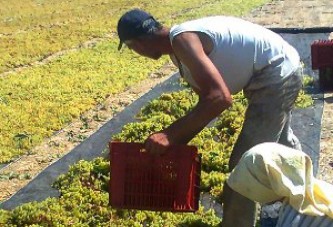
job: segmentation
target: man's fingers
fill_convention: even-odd
[[[167,135],[161,132],[159,133],[155,133],[148,137],[144,144],[147,151],[152,153],[155,154],[161,154],[165,152],[170,145],[170,143],[167,137]]]
[[[164,152],[167,148],[159,143],[155,141],[147,140],[145,143],[145,149],[149,152],[155,154],[160,154]]]

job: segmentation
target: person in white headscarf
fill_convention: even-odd
[[[318,179],[313,174],[313,168],[311,158],[303,152],[277,143],[267,142],[256,145],[244,154],[228,178],[227,183],[233,190],[253,201],[263,204],[270,204],[280,200],[284,205],[284,209],[281,210],[278,226],[299,226],[306,227],[306,223],[298,223],[307,219],[309,226],[315,218],[319,224],[315,226],[333,226],[333,185]],[[289,223],[285,223],[287,217],[286,212],[291,212],[294,209],[294,217],[288,221],[294,222],[293,225]],[[319,225],[325,220],[326,225]]]

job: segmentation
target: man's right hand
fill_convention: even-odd
[[[160,132],[158,132],[151,135],[147,138],[144,144],[145,144],[145,149],[149,152],[153,154],[163,154],[169,148],[171,144],[168,138],[167,134],[162,131]]]

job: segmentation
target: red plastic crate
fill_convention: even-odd
[[[314,41],[311,45],[311,53],[312,65],[312,69],[319,69],[325,67],[333,67],[333,40],[316,40],[318,41]]]
[[[110,162],[111,166],[110,183],[110,204],[113,208],[124,209],[132,209],[161,211],[184,212],[192,212],[198,210],[201,166],[201,159],[196,147],[192,146],[181,145],[173,146],[169,151],[162,155],[156,155],[143,151],[143,144],[139,143],[110,142]]]

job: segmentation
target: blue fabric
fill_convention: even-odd
[[[269,218],[261,218],[260,223],[260,227],[276,227],[278,220],[278,218],[273,218],[267,217]]]

